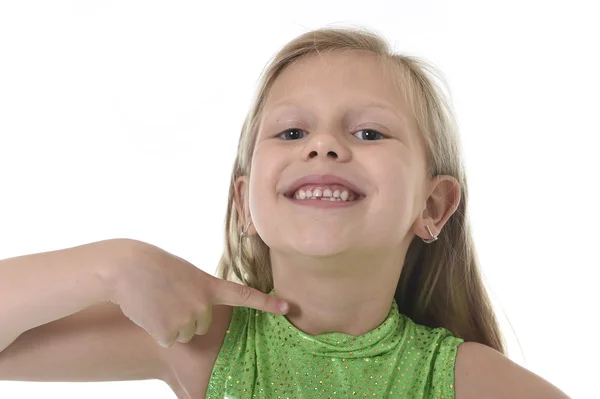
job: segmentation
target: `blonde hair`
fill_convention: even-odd
[[[439,75],[431,65],[415,57],[394,53],[384,39],[372,31],[362,28],[322,28],[300,35],[282,48],[263,71],[254,103],[242,126],[237,155],[231,178],[226,218],[225,249],[217,269],[217,277],[242,283],[266,293],[274,289],[268,247],[260,237],[240,241],[240,232],[244,229],[235,205],[235,182],[238,177],[250,174],[251,160],[260,118],[268,93],[276,78],[291,64],[312,55],[333,51],[356,51],[376,55],[393,72],[394,82],[413,108],[413,113],[426,146],[428,176],[451,175],[460,183],[461,199],[457,209],[444,226],[437,241],[426,245],[419,236],[415,236],[408,249],[395,295],[400,311],[417,323],[432,327],[444,327],[460,338],[490,346],[505,355],[505,343],[479,270],[479,264],[466,211],[468,199],[468,187],[460,153],[460,145],[457,125],[450,103],[428,74]]]

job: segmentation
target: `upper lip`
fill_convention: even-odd
[[[285,192],[285,196],[291,196],[301,187],[305,185],[311,184],[326,185],[336,184],[344,186],[355,192],[357,194],[361,196],[365,195],[356,185],[349,181],[339,176],[331,174],[315,174],[302,177],[293,182],[290,186]]]

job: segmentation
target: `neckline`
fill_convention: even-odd
[[[402,332],[406,325],[406,320],[399,311],[395,297],[391,304],[389,313],[385,320],[377,327],[361,335],[357,336],[339,332],[329,332],[316,335],[307,334],[293,325],[286,316],[267,312],[263,312],[269,322],[264,328],[278,330],[269,335],[279,344],[286,345],[289,339],[293,340],[297,346],[315,355],[344,358],[370,357],[383,354],[394,349],[402,339]],[[276,290],[272,289],[269,295],[274,295]]]

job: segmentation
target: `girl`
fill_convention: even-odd
[[[263,75],[255,103],[244,123],[231,181],[226,226],[226,245],[216,279],[157,247],[134,240],[109,240],[54,252],[4,260],[1,266],[2,326],[12,326],[0,336],[0,378],[28,380],[103,380],[160,378],[169,384],[180,398],[338,398],[355,397],[428,398],[567,398],[558,388],[506,358],[503,340],[480,275],[467,217],[468,189],[460,154],[458,133],[449,103],[427,73],[430,67],[418,59],[392,53],[383,39],[370,31],[351,29],[321,29],[298,36],[277,53]],[[65,359],[58,369],[47,370],[42,367],[58,354]],[[34,351],[26,348],[31,341],[37,343]],[[45,285],[31,281],[35,274]]]

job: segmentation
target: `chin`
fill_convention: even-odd
[[[334,256],[344,251],[328,247],[312,247],[310,248],[294,248],[299,254],[306,256],[318,258],[325,258]]]
[[[293,242],[291,246],[295,251],[305,256],[320,257],[328,257],[336,255],[349,249],[350,245],[344,242],[337,237],[330,237],[325,238],[317,236],[313,236],[308,239]]]

